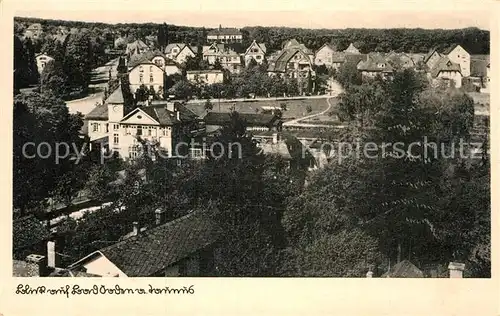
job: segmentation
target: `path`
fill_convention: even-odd
[[[330,111],[333,105],[330,101],[335,97],[328,97],[326,100],[328,107],[324,111],[314,114],[303,117],[288,121],[283,123],[283,126],[292,127],[290,126],[303,127],[333,127],[335,126],[328,125],[314,124],[310,124],[300,123],[300,121],[309,120],[315,117],[319,116],[324,115]]]
[[[109,77],[109,71],[111,68],[112,76],[116,76],[116,66],[118,62],[118,59],[113,59],[104,65],[96,68],[91,72],[91,82],[94,82],[89,85],[89,88],[95,88],[97,92],[83,98],[75,100],[67,101],[66,104],[71,114],[79,112],[85,115],[87,114],[95,108],[96,103],[101,103],[104,95],[104,89],[107,85],[107,80]]]

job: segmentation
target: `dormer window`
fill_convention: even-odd
[[[380,63],[382,64],[379,64],[379,68],[385,68],[385,64],[384,63]]]
[[[452,64],[449,60],[447,63],[447,66],[451,66]]]
[[[144,71],[143,66],[139,66],[139,71],[142,72]]]

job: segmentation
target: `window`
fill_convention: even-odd
[[[150,77],[149,79],[150,83],[154,82],[154,78],[152,73],[151,72]]]
[[[129,147],[129,158],[134,159],[138,157],[139,157],[140,153],[140,146],[138,145],[134,145]]]
[[[106,133],[110,132],[109,131],[109,124],[106,124]]]
[[[138,125],[140,126],[137,126],[136,135],[138,136],[142,136],[142,126]]]
[[[256,57],[257,60],[260,60],[261,58],[260,54],[259,56],[258,54]]]
[[[114,134],[113,140],[113,144],[116,145],[120,144],[119,143],[119,134]]]
[[[142,83],[143,81],[143,75],[144,74],[140,73],[139,78],[139,82]]]
[[[148,130],[148,136],[152,136],[152,127],[149,127]]]
[[[97,123],[92,123],[92,131],[95,132],[99,132],[100,127],[99,125],[101,124]]]
[[[143,66],[139,66],[139,71],[142,72],[144,71]]]
[[[152,72],[153,70],[153,66],[150,66],[149,71]]]
[[[161,135],[163,136],[167,136],[168,135],[167,130],[166,128],[161,128]]]
[[[46,66],[46,62],[42,62],[41,64],[41,68],[44,68]]]
[[[119,124],[115,124],[114,123],[113,128],[115,131],[119,130]]]
[[[131,135],[131,126],[126,125],[125,128],[125,135]]]

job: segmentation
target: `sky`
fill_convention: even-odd
[[[160,1],[148,0],[112,0],[104,1],[88,0],[84,1],[76,0],[63,1],[55,0],[41,0],[17,0],[13,11],[15,16],[33,17],[68,20],[95,21],[110,23],[145,22],[163,23],[188,26],[217,27],[219,24],[230,27],[259,26],[280,26],[310,28],[389,28],[400,27],[443,28],[448,29],[453,28],[476,27],[488,30],[492,8],[495,4],[489,1],[450,0],[430,1],[396,1],[374,0],[370,1],[352,0],[342,2],[317,0],[266,0],[240,1],[212,0],[196,1],[190,0],[178,1],[164,0]],[[34,4],[40,2],[39,6]]]

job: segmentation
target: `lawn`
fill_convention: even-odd
[[[302,117],[321,112],[328,107],[327,103],[326,99],[313,99],[291,100],[279,101],[281,100],[267,100],[263,101],[261,100],[253,101],[225,102],[221,102],[219,107],[217,100],[212,100],[213,108],[212,112],[229,112],[234,105],[236,111],[243,113],[257,113],[256,108],[261,112],[263,107],[277,107],[279,108],[282,103],[286,103],[287,110],[283,112],[283,117],[285,120],[289,120]],[[201,115],[205,113],[204,104],[196,104],[187,104],[187,107],[199,115]],[[311,108],[312,112],[307,112],[308,104]]]

